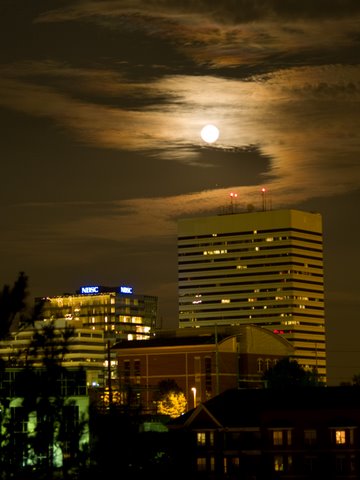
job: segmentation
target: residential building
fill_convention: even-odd
[[[356,387],[307,387],[289,388],[285,387],[278,389],[235,389],[224,392],[168,423],[168,428],[182,446],[177,462],[178,477],[216,479],[251,479],[255,480],[288,479],[360,479],[360,389]]]
[[[282,210],[266,210],[258,212],[237,213],[180,219],[178,223],[178,278],[179,300],[179,328],[200,328],[218,325],[238,325],[251,324],[261,326],[287,339],[294,346],[294,358],[305,369],[316,369],[321,381],[326,383],[326,346],[324,304],[323,243],[321,214],[286,209]]]
[[[286,339],[261,327],[249,325],[243,325],[238,327],[226,327],[194,329],[180,329],[160,332],[149,340],[143,341],[120,342],[112,348],[116,353],[119,372],[118,374],[119,384],[117,388],[122,392],[131,392],[132,398],[128,400],[142,408],[145,413],[156,413],[157,408],[156,401],[160,381],[173,380],[184,394],[187,402],[187,408],[191,408],[228,389],[240,387],[263,387],[262,377],[265,370],[272,367],[279,359],[293,355],[293,347]]]

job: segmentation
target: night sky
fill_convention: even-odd
[[[266,188],[267,203],[273,208],[293,208],[319,212],[323,215],[325,283],[329,384],[347,381],[360,372],[359,278],[360,134],[360,0],[181,0],[70,0],[0,0],[0,66],[1,186],[0,285],[12,284],[21,270],[29,276],[30,297],[73,293],[82,285],[132,285],[135,293],[158,296],[162,325],[169,328],[177,325],[177,218],[223,212],[230,204],[230,192],[237,192],[236,210],[261,209],[261,188]],[[201,127],[211,122],[221,130],[217,142],[208,145],[200,136]]]

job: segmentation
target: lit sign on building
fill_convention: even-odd
[[[85,287],[81,287],[81,294],[98,294],[99,292],[99,287],[97,286],[87,286]]]
[[[133,292],[133,288],[131,287],[125,286],[121,286],[120,288],[120,292],[123,293],[128,294],[132,294]]]
[[[84,287],[80,287],[80,293],[83,294],[98,294],[102,292],[115,292],[117,289],[117,287],[109,288],[111,287],[93,286],[82,286]],[[133,294],[133,287],[125,286],[120,286],[119,289],[121,294]]]

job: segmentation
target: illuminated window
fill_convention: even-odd
[[[335,433],[335,443],[338,445],[347,443],[346,442],[346,431],[344,430],[336,430]]]
[[[202,446],[204,446],[206,443],[206,434],[203,432],[198,432],[197,435],[197,445]]]
[[[292,441],[292,432],[289,428],[285,430],[274,430],[272,433],[273,445],[283,445],[288,444],[286,445],[291,445]]]
[[[263,371],[263,359],[259,358],[258,360],[257,358],[258,373],[262,373]]]
[[[198,458],[197,459],[197,470],[200,471],[206,471],[206,458],[204,457],[200,457]]]
[[[212,455],[212,457],[210,457],[210,471],[213,471],[211,472],[215,471],[215,459]]]
[[[225,304],[226,302],[226,304],[230,303],[230,299],[223,299],[222,298],[221,303]]]
[[[282,455],[276,455],[274,458],[274,470],[277,471],[284,471],[284,460]]]
[[[273,445],[283,445],[283,431],[273,431]]]
[[[304,431],[304,443],[307,445],[312,445],[316,443],[317,433],[316,435],[316,430],[310,429]]]

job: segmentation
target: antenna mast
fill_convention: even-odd
[[[237,197],[237,193],[231,192],[230,195],[231,202],[230,207],[230,213],[235,213],[235,210],[234,199],[238,198]]]

